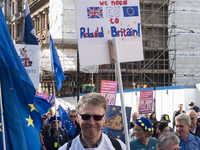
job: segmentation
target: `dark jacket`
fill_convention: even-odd
[[[73,137],[70,135],[69,134],[69,139],[72,140],[73,139],[80,134],[81,130],[79,123],[76,121],[75,122],[76,128],[76,132]]]
[[[69,141],[69,138],[67,133],[66,130],[64,130],[60,128],[58,128],[59,130],[59,145],[57,146],[56,147],[57,143],[56,145],[57,141],[57,138],[55,134],[56,133],[55,130],[51,129],[50,129],[46,131],[45,130],[43,141],[44,139],[44,145],[45,143],[46,150],[56,150],[60,147],[59,146],[65,145],[64,144]]]
[[[197,123],[197,126],[195,134],[193,134],[190,130],[189,132],[194,135],[200,138],[200,124]]]
[[[175,117],[179,115],[180,113],[181,115],[180,111],[175,111],[173,115],[173,130],[175,126]],[[186,113],[184,110],[183,113]]]

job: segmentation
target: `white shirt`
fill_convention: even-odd
[[[94,148],[84,148],[80,140],[80,135],[79,135],[74,139],[73,140],[70,148],[68,149],[71,150],[115,150],[115,149],[112,144],[110,140],[106,134],[102,133],[102,140],[99,146]],[[126,150],[126,146],[121,140],[117,139],[120,144],[122,148],[122,150]],[[69,143],[65,143],[63,146],[58,149],[59,150],[66,150],[67,148],[67,144]]]

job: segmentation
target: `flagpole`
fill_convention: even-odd
[[[54,80],[55,76],[54,67],[53,63],[51,62],[52,73],[52,77],[53,81],[52,80],[53,84],[53,89],[54,99],[55,105],[54,103],[55,109],[56,123],[56,128],[58,132],[58,128],[57,117],[56,104],[56,100],[55,89],[55,85]],[[59,144],[59,135],[57,138],[58,146]],[[51,57],[53,55],[51,50],[50,49]],[[50,38],[50,33],[49,35],[49,40]]]
[[[121,73],[120,64],[118,59],[118,55],[117,51],[118,53],[117,46],[117,40],[118,39],[114,38],[114,45],[115,57],[117,72],[118,82],[120,94],[121,103],[122,115],[123,119],[124,131],[125,135],[126,149],[129,150],[130,150],[129,140],[128,133],[127,121],[126,116],[125,106],[124,102],[123,89],[122,82]]]
[[[3,110],[3,106],[2,97],[1,84],[1,77],[0,80],[0,98],[1,112],[1,116],[2,124],[2,128],[3,142],[3,146],[4,150],[6,150],[6,146],[5,137],[5,132],[4,123]]]

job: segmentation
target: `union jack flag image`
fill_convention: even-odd
[[[103,18],[103,16],[102,7],[87,7],[87,11],[88,19],[95,18]]]

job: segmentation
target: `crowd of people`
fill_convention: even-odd
[[[126,150],[126,145],[121,140],[117,139],[102,133],[102,128],[107,116],[108,106],[107,101],[104,96],[97,93],[90,93],[83,96],[78,102],[76,110],[71,110],[68,112],[68,116],[72,121],[75,127],[76,131],[73,137],[67,134],[66,130],[61,128],[61,121],[59,116],[55,117],[56,116],[49,117],[49,114],[45,114],[41,116],[43,123],[40,134],[42,149],[45,150],[82,150],[86,149],[97,150]],[[200,149],[200,126],[198,123],[198,111],[200,112],[200,109],[198,110],[198,106],[192,106],[195,105],[193,102],[189,104],[191,110],[184,112],[182,103],[178,105],[178,110],[174,112],[172,121],[173,127],[172,129],[169,125],[169,122],[171,122],[169,115],[165,114],[162,114],[159,121],[156,117],[156,113],[152,112],[149,116],[147,114],[140,116],[136,111],[132,115],[132,120],[130,123],[129,135],[130,141],[130,149],[133,150],[180,150],[196,150]]]

